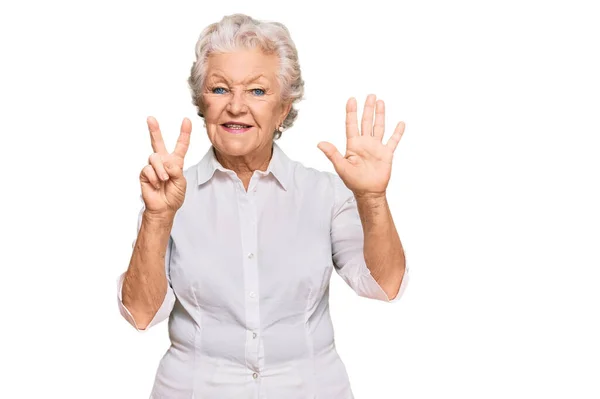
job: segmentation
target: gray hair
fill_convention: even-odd
[[[196,60],[193,64],[188,82],[193,100],[193,104],[197,107],[199,116],[204,118],[203,111],[202,93],[205,77],[207,59],[211,53],[225,53],[243,49],[259,48],[267,54],[276,54],[279,59],[280,68],[278,79],[281,90],[281,101],[295,103],[303,99],[304,89],[304,81],[302,80],[297,51],[288,29],[282,23],[256,20],[247,15],[239,13],[223,17],[219,22],[211,24],[202,31],[195,47]],[[293,105],[281,126],[285,129],[290,128],[297,117],[298,111]],[[281,135],[280,130],[275,130],[273,140],[277,140]]]

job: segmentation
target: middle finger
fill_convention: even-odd
[[[375,94],[371,94],[367,96],[362,117],[361,131],[361,135],[366,136],[372,136],[373,122],[373,115],[375,106],[376,98]]]

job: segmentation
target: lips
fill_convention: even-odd
[[[235,134],[239,134],[244,133],[248,131],[253,127],[249,125],[233,124],[227,123],[221,125],[224,130],[230,133]]]
[[[227,122],[221,125],[223,126],[232,129],[238,129],[249,128],[253,126],[239,122],[235,122],[231,121],[232,122]]]
[[[222,125],[230,129],[246,129],[250,127],[249,125],[240,125],[232,123],[225,123]]]

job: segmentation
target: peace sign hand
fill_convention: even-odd
[[[151,138],[151,142],[154,153],[149,156],[148,164],[142,170],[140,174],[140,180],[143,200],[145,204],[145,211],[160,217],[173,217],[184,201],[187,183],[183,174],[184,158],[189,147],[191,131],[191,121],[185,117],[182,123],[179,137],[175,149],[172,153],[168,153],[166,149],[158,123],[154,117],[148,117],[147,122]]]

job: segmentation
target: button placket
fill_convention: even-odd
[[[239,194],[240,226],[242,230],[242,247],[243,253],[242,262],[244,279],[245,303],[246,327],[248,331],[245,344],[246,356],[246,365],[252,374],[254,379],[258,379],[259,365],[259,349],[260,341],[256,332],[260,328],[259,303],[259,288],[258,284],[259,280],[257,262],[257,234],[255,221],[257,212],[254,200],[253,189],[253,183],[251,181],[248,192],[242,190]]]

